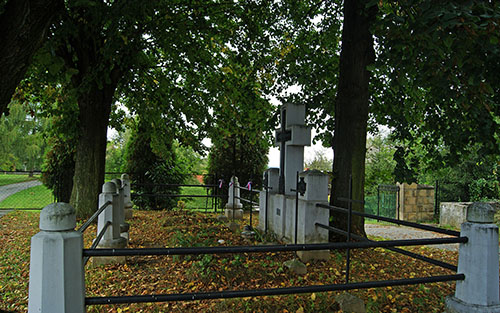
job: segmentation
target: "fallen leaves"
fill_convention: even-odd
[[[86,266],[86,284],[87,296],[143,295],[285,287],[345,283],[345,251],[334,251],[329,261],[310,262],[307,275],[299,277],[290,273],[282,263],[294,257],[294,253],[262,253],[235,255],[231,254],[208,256],[161,257],[157,256],[141,257],[128,257],[127,264],[94,267]],[[222,245],[249,245],[240,235],[229,232],[223,223],[218,222],[213,214],[205,215],[182,211],[165,212],[137,211],[131,221],[130,247],[217,246]],[[274,296],[252,298],[144,304],[89,306],[88,312],[274,312],[339,312],[339,308],[334,299],[335,292]],[[0,219],[0,310],[27,311],[29,255],[29,240],[37,231],[38,213],[14,212]],[[454,283],[441,283],[425,285],[393,287],[352,291],[364,300],[369,312],[429,312],[430,307],[436,312],[443,311],[442,299],[453,292]],[[356,282],[449,274],[449,271],[382,249],[351,250],[351,281]],[[408,250],[453,263],[458,254],[454,252],[415,247]],[[89,247],[96,233],[95,225],[91,225],[84,237],[84,246]]]

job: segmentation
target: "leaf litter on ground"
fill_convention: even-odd
[[[345,251],[332,251],[330,260],[307,263],[307,274],[300,276],[289,271],[284,262],[295,257],[293,252],[273,253],[253,253],[189,256],[162,256],[128,257],[126,263],[101,266],[93,266],[90,261],[85,269],[86,297],[184,293],[302,286],[345,283]],[[224,246],[270,244],[256,239],[252,241],[242,238],[239,231],[233,233],[221,222],[217,221],[216,214],[197,213],[188,211],[173,210],[169,211],[134,211],[134,217],[130,221],[130,248],[205,246]],[[87,312],[342,312],[335,300],[336,292],[324,292],[308,294],[217,300],[89,306]],[[0,311],[27,312],[30,237],[38,232],[39,212],[15,211],[0,219]],[[435,283],[423,285],[392,287],[350,291],[364,301],[368,312],[442,312],[444,308],[444,298],[453,293],[455,283]],[[452,272],[381,248],[351,250],[351,282],[410,278],[450,274]],[[424,247],[412,247],[407,250],[456,265],[458,253]],[[91,225],[84,235],[84,246],[89,248],[96,234],[96,225]],[[248,214],[240,226],[248,224]],[[254,223],[258,220],[254,215]]]

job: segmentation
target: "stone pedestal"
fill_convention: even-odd
[[[112,223],[107,229],[97,247],[98,248],[109,248],[114,249],[125,248],[127,245],[127,239],[121,235],[120,216],[120,195],[117,193],[116,184],[112,182],[108,182],[103,185],[102,193],[99,196],[99,206],[101,206],[108,201],[112,201],[112,204],[107,206],[105,210],[98,216],[97,236],[105,226],[108,221]],[[125,263],[125,257],[116,257],[94,257],[91,259],[93,265],[98,265],[112,263]]]
[[[317,223],[329,225],[329,210],[317,207],[318,203],[328,204],[328,175],[316,170],[310,170],[301,173],[298,177],[303,177],[306,184],[306,190],[303,196],[299,195],[298,225],[297,240],[299,244],[304,243],[308,244],[317,243],[328,243],[328,231],[315,225]],[[330,255],[329,250],[317,250],[315,251],[297,251],[298,257],[304,262],[308,262],[311,260],[327,260]]]
[[[458,266],[458,273],[463,273],[466,279],[462,281],[457,281],[455,295],[446,299],[446,310],[450,313],[485,313],[500,312],[499,283],[499,263],[498,228],[493,222],[493,217],[495,210],[491,205],[484,203],[472,203],[467,210],[467,222],[463,223],[461,227],[461,236],[468,237],[468,242],[464,244],[460,244]]]
[[[66,203],[52,203],[45,207],[40,213],[40,232],[31,238],[30,271],[28,313],[81,313],[85,312],[85,293],[82,250],[83,252],[83,243],[82,234],[74,230],[76,223],[76,211],[72,206]]]
[[[240,192],[238,178],[233,176],[230,183],[228,195],[228,202],[225,209],[225,216],[229,219],[243,219],[243,212],[242,208],[243,206],[240,201],[239,196],[240,198]]]

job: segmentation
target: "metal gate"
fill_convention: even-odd
[[[400,203],[400,190],[399,186],[395,185],[378,185],[377,190],[377,215],[385,217],[395,218],[399,219]]]

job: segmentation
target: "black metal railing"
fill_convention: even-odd
[[[385,248],[452,270],[456,271],[456,267],[444,262],[415,254],[397,247],[461,243],[469,242],[467,237],[461,237],[458,232],[442,229],[436,227],[388,218],[378,218],[385,221],[453,236],[454,237],[395,240],[374,241],[351,233],[351,223],[353,215],[372,218],[377,218],[377,216],[352,210],[352,203],[363,202],[352,199],[352,188],[350,188],[349,198],[341,200],[348,202],[348,209],[344,208],[322,204],[316,204],[319,207],[348,214],[347,232],[331,226],[316,223],[316,226],[346,236],[348,240],[344,242],[335,242],[312,244],[255,245],[245,246],[191,247],[156,248],[114,249],[84,249],[82,253],[85,258],[108,256],[153,256],[192,255],[240,253],[259,253],[299,251],[336,250],[342,249],[347,251],[346,266],[346,282],[342,284],[335,284],[247,290],[225,290],[214,292],[182,293],[170,294],[144,295],[101,297],[85,297],[85,305],[94,305],[151,302],[184,301],[245,297],[265,296],[319,292],[408,285],[427,283],[464,280],[466,275],[458,274],[402,279],[349,283],[350,261],[349,253],[350,249]],[[298,194],[302,189],[297,178],[297,187],[293,190]],[[298,217],[296,209],[296,224]],[[351,241],[350,239],[355,239],[360,241]]]
[[[235,196],[235,192],[233,192],[233,198],[237,199],[246,204],[248,204],[249,210],[249,230],[253,230],[253,207],[255,206],[259,206],[258,202],[253,201],[253,197],[260,194],[260,191],[256,190],[253,190],[251,186],[251,181],[249,181],[245,187],[238,186],[232,185],[233,188],[237,188],[241,191],[248,193],[248,198],[244,198],[240,196],[240,197]],[[267,197],[266,200],[267,202]],[[233,216],[234,218],[234,213]]]

